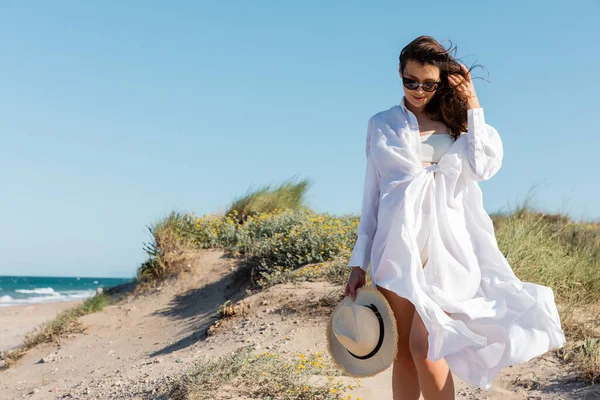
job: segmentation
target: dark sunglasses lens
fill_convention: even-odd
[[[426,91],[432,91],[436,89],[437,85],[437,83],[435,82],[427,82],[423,84],[423,89]]]
[[[409,79],[403,79],[403,83],[406,88],[410,90],[414,90],[418,88],[418,84],[416,81]]]

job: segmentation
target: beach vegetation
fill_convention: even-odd
[[[193,224],[193,220],[189,214],[183,214],[173,211],[166,217],[147,227],[152,239],[150,243],[144,243],[144,250],[148,254],[149,258],[138,267],[137,278],[138,282],[143,283],[152,283],[159,282],[170,276],[185,270],[188,264],[186,261],[190,255],[190,252],[195,251],[195,230]]]
[[[241,347],[230,354],[214,359],[203,359],[190,371],[161,389],[167,398],[175,400],[193,400],[237,398],[296,400],[332,400],[361,399],[347,393],[362,385],[362,380],[346,377],[338,377],[339,371],[328,363],[321,352],[307,354],[295,352],[291,357],[272,352],[255,353],[253,346]]]
[[[537,211],[525,204],[508,214],[497,214],[492,216],[499,247],[520,280],[550,287],[553,291],[559,313],[562,328],[567,339],[565,346],[557,350],[557,355],[566,362],[573,363],[588,383],[598,383],[600,376],[600,324],[600,227],[600,223],[587,221],[575,221],[563,214],[550,214]]]
[[[277,209],[306,210],[310,210],[306,203],[306,195],[308,190],[311,185],[310,181],[305,179],[297,182],[295,177],[275,186],[269,184],[250,189],[243,195],[234,199],[225,211],[224,215],[233,215],[234,211],[238,222],[242,223],[248,218],[271,212]]]

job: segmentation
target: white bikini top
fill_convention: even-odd
[[[433,162],[437,163],[448,148],[455,140],[449,133],[434,133],[426,135],[420,135],[422,160],[424,162]]]

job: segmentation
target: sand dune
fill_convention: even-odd
[[[14,366],[0,373],[0,391],[2,399],[150,399],[157,398],[156,388],[188,370],[202,357],[216,357],[229,353],[242,346],[254,345],[257,353],[267,350],[279,353],[326,351],[325,328],[331,307],[310,307],[324,297],[332,298],[341,288],[322,282],[279,285],[247,297],[242,287],[232,284],[236,266],[235,260],[222,258],[222,251],[210,250],[204,252],[194,267],[194,271],[184,279],[174,280],[163,285],[161,290],[107,307],[103,312],[84,316],[80,320],[87,328],[86,333],[65,338],[59,344],[45,344],[32,349]],[[508,368],[499,376],[490,390],[483,391],[466,384],[455,377],[457,399],[600,399],[599,388],[587,386],[575,380],[576,374],[549,353],[528,362]],[[15,334],[21,334],[67,305],[58,303],[27,308],[0,309],[0,324],[3,344],[16,343]],[[391,368],[376,376],[363,380],[363,386],[348,393],[366,400],[391,399]],[[228,299],[241,302],[246,314],[223,321],[210,337],[205,336],[206,329],[214,323],[213,314]],[[41,358],[53,354],[49,363],[39,363]]]

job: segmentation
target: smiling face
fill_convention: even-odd
[[[430,64],[422,65],[417,62],[409,60],[406,64],[404,71],[399,71],[401,79],[405,78],[410,79],[419,83],[436,82],[440,81],[440,68]],[[437,89],[429,92],[422,89],[424,87],[419,87],[415,90],[407,89],[403,84],[404,93],[406,97],[406,101],[410,103],[415,109],[423,109],[428,102],[432,99],[435,94]]]

